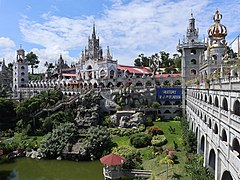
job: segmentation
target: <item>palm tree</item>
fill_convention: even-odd
[[[168,169],[169,165],[173,166],[174,165],[174,161],[170,159],[168,155],[167,156],[162,159],[161,159],[159,163],[162,164],[167,164],[167,180],[168,178]]]
[[[38,60],[38,56],[32,52],[29,53],[25,56],[27,57],[25,57],[28,62],[28,65],[30,65],[32,70],[32,74],[34,74],[34,68],[37,68],[40,61]]]

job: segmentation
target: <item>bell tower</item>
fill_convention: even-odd
[[[199,74],[199,70],[200,64],[201,61],[204,56],[204,52],[207,48],[207,44],[204,42],[199,41],[198,30],[195,26],[195,17],[194,19],[192,12],[189,21],[189,25],[186,32],[186,39],[181,42],[179,39],[179,43],[177,47],[177,51],[181,53],[182,61],[181,60],[182,69],[181,73],[182,79],[182,98],[183,112],[183,116],[185,113],[185,104],[186,90],[187,82],[190,80],[197,79]]]
[[[26,87],[26,86],[28,83],[28,63],[26,59],[25,58],[25,51],[20,45],[20,47],[17,51],[16,61],[14,62],[13,67],[13,92],[16,91],[20,90],[18,89],[21,88]]]

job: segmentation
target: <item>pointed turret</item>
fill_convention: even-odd
[[[96,39],[96,35],[95,24],[93,24],[93,28],[92,39]]]
[[[107,60],[111,60],[112,58],[111,53],[110,55],[110,50],[109,46],[107,46],[106,53],[106,54],[105,56]]]
[[[189,19],[189,26],[187,30],[186,37],[187,43],[193,43],[198,42],[198,29],[196,29],[195,24],[195,18],[193,17],[193,13],[191,13],[191,17]]]

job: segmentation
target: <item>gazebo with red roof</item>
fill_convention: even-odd
[[[121,165],[128,160],[125,159],[125,158],[119,155],[112,153],[110,154],[105,156],[100,159],[100,161],[104,166],[103,170],[103,174],[105,179],[112,179],[121,178],[123,175]]]

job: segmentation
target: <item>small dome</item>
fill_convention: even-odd
[[[215,23],[211,26],[210,27],[208,31],[208,35],[210,38],[213,37],[223,37],[227,36],[227,28],[223,25],[220,23],[220,21],[222,18],[222,14],[220,14],[218,10],[217,10],[214,15],[213,18],[213,19]]]

